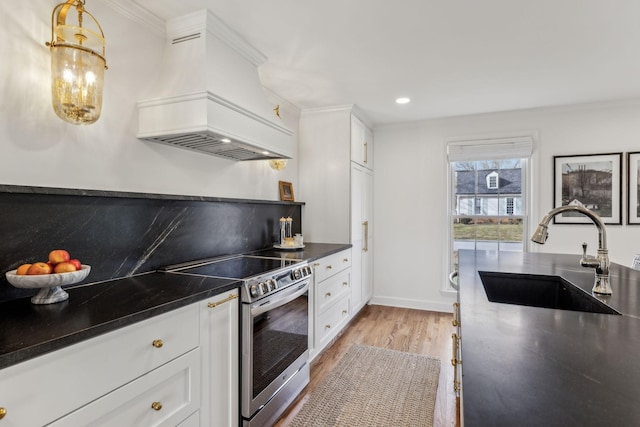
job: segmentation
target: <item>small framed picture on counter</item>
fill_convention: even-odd
[[[294,201],[294,195],[292,183],[283,181],[279,181],[280,197],[281,201]]]
[[[591,154],[568,156],[554,156],[554,208],[566,205],[577,205],[582,206],[592,211],[600,217],[605,224],[621,224],[622,172],[622,153],[608,153],[604,154]],[[554,217],[554,223],[573,224],[592,223],[589,218],[577,212],[567,212]]]

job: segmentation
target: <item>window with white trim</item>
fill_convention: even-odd
[[[527,247],[525,233],[528,221],[529,194],[527,184],[530,180],[528,164],[532,155],[533,141],[532,136],[451,141],[447,144],[447,153],[449,168],[449,219],[450,271],[457,271],[457,252],[462,249],[497,251],[525,251]],[[446,289],[451,289],[448,283]]]

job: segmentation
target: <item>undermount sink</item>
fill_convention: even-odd
[[[555,309],[620,315],[620,313],[561,277],[555,276],[508,273],[487,272],[480,271],[479,274],[489,301],[493,302]]]

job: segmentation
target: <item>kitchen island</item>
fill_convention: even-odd
[[[462,378],[461,412],[464,426],[571,426],[638,425],[640,419],[640,271],[611,263],[611,284],[614,295],[597,297],[622,315],[562,310],[489,302],[478,271],[560,276],[590,294],[594,280],[594,270],[580,267],[579,255],[460,251],[459,266],[459,289]]]

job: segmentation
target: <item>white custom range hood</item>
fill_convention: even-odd
[[[167,21],[167,45],[163,62],[160,68],[160,83],[157,87],[159,97],[138,102],[138,138],[193,150],[234,160],[252,160],[282,158],[292,158],[294,146],[293,132],[284,126],[273,110],[275,106],[268,103],[258,76],[257,67],[267,59],[207,9]]]

